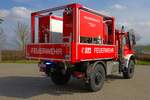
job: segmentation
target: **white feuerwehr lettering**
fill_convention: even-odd
[[[84,16],[84,19],[89,20],[95,22],[100,23],[100,20],[98,19],[93,18],[88,16]]]
[[[31,53],[34,54],[44,54],[57,55],[62,55],[63,54],[62,49],[63,48],[31,48]]]
[[[114,52],[114,48],[102,48],[96,47],[98,48],[94,48],[94,53],[113,53]]]
[[[81,53],[86,54],[97,53],[95,54],[104,53],[113,53],[114,52],[114,48],[106,48],[102,47],[104,48],[96,47],[92,50],[92,48],[90,47],[83,47],[81,51]]]
[[[90,54],[92,51],[90,47],[84,47],[86,48],[82,48],[82,53],[86,54]]]

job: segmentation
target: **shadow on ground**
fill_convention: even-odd
[[[11,77],[1,77],[0,80],[0,96],[14,97],[25,98],[29,98],[33,96],[44,94],[46,93],[50,95],[55,95],[57,96],[65,94],[70,94],[70,95],[74,93],[87,93],[87,91],[85,87],[84,88],[84,84],[81,80],[81,82],[78,80],[79,81],[71,80],[67,85],[63,86],[57,86],[53,84],[52,83],[50,79],[51,78],[35,77],[22,77],[15,76]]]
[[[39,95],[45,94],[45,93],[50,95],[54,95],[58,96],[66,94],[73,95],[75,93],[88,93],[88,91],[86,87],[84,86],[84,82],[80,80],[72,79],[67,85],[63,86],[57,86],[52,83],[50,79],[51,78],[39,77],[25,77],[12,76],[8,77],[0,77],[0,96],[14,97],[23,98],[28,98]],[[121,79],[121,77],[120,76],[116,76],[112,75],[114,76],[108,76],[107,80],[106,79],[106,83],[110,83],[112,79],[113,80],[117,79]],[[108,80],[110,81],[107,81]]]
[[[124,79],[122,75],[114,75],[116,74],[107,76],[107,79],[110,80],[120,79]]]

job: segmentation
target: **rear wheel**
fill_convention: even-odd
[[[45,73],[47,76],[50,76],[50,69],[48,68],[46,68]]]
[[[105,72],[104,68],[102,64],[96,64],[89,76],[89,82],[86,84],[90,90],[90,91],[94,91],[92,92],[96,91],[101,90],[103,86],[105,78]]]
[[[51,79],[53,82],[54,83],[57,85],[63,85],[67,84],[69,80],[71,75],[68,70],[66,70],[62,68],[56,68],[56,70],[54,70],[51,74]]]
[[[125,79],[129,79],[133,77],[134,74],[135,64],[133,60],[130,60],[128,66],[129,67],[124,69],[126,70],[123,72],[123,76]]]

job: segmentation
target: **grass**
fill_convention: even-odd
[[[136,50],[141,50],[146,51],[150,51],[150,45],[137,45],[136,48]]]
[[[138,60],[137,63],[139,65],[150,65],[150,61],[148,61]]]
[[[12,63],[25,64],[35,64],[39,62],[38,60],[7,60],[9,61],[4,61],[0,62],[1,63]]]
[[[150,51],[150,45],[146,45],[145,47],[144,45],[144,50],[149,51]]]

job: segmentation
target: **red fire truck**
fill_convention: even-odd
[[[71,76],[84,80],[87,87],[92,91],[97,91],[101,89],[104,83],[106,76],[112,74],[117,68],[119,73],[122,73],[124,78],[132,78],[134,73],[135,57],[133,48],[135,44],[135,38],[134,34],[130,32],[126,32],[123,26],[119,31],[115,27],[115,18],[110,16],[105,15],[96,11],[85,7],[79,4],[71,4],[34,12],[31,15],[31,23],[32,43],[26,45],[26,57],[30,59],[35,59],[40,60],[39,65],[40,71],[45,72],[49,76],[50,76],[52,81],[57,85],[62,85],[66,84],[69,80]]]

